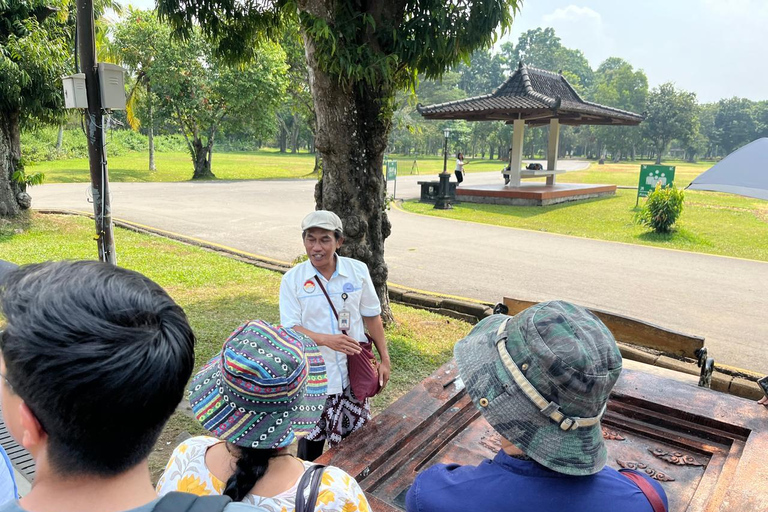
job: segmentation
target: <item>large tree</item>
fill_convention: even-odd
[[[30,205],[30,200],[25,191],[25,178],[21,161],[20,132],[22,126],[48,122],[55,122],[61,118],[63,102],[60,77],[67,73],[67,31],[65,14],[58,15],[57,10],[64,6],[41,0],[0,0],[0,216],[15,216]]]
[[[520,35],[516,44],[506,43],[502,46],[502,52],[509,67],[514,70],[520,60],[530,66],[554,72],[563,72],[568,74],[567,78],[579,92],[591,88],[594,74],[585,56],[580,50],[568,48],[562,45],[561,41],[552,27],[529,30]]]
[[[156,110],[159,117],[173,120],[185,138],[193,163],[193,179],[206,179],[215,177],[212,171],[212,156],[217,133],[224,128],[247,134],[256,139],[269,137],[276,130],[275,115],[286,87],[285,70],[285,55],[278,45],[270,43],[262,45],[259,52],[243,66],[230,65],[215,54],[214,47],[195,30],[183,41],[173,39],[167,26],[154,19],[155,15],[152,11],[132,11],[130,16],[115,29],[118,51],[127,62],[142,64],[132,67],[140,79],[151,85],[151,93],[159,98]]]
[[[636,70],[627,62],[620,58],[612,57],[603,62],[597,70],[592,99],[601,104],[637,113],[643,112],[647,100],[648,90],[648,79],[642,70]],[[641,142],[641,131],[636,127],[601,126],[595,129],[595,134],[605,147],[612,154],[614,161],[618,161],[621,157],[630,155],[634,157],[636,146]]]
[[[660,164],[662,158],[673,139],[683,140],[692,138],[698,127],[696,94],[691,92],[676,89],[672,83],[665,83],[651,90],[648,96],[647,105],[647,116],[643,125],[643,132],[648,139],[652,141],[656,151],[656,163]]]
[[[108,43],[110,54],[124,66],[133,77],[134,83],[128,98],[127,113],[128,121],[131,127],[138,130],[142,123],[138,112],[140,106],[145,107],[146,113],[145,117],[148,140],[149,158],[148,167],[151,172],[156,170],[154,155],[154,106],[157,96],[152,92],[151,69],[160,48],[170,40],[170,28],[158,21],[154,14],[130,8],[128,14],[124,20],[114,26],[112,43]]]
[[[347,238],[343,253],[366,262],[384,307],[386,321],[390,318],[386,286],[387,268],[384,259],[384,242],[390,233],[390,224],[386,216],[382,162],[393,115],[396,90],[413,84],[416,76],[422,72],[427,79],[437,77],[479,48],[491,46],[499,29],[504,30],[510,27],[517,0],[469,0],[460,2],[440,0],[277,0],[258,2],[235,2],[231,0],[158,0],[159,12],[187,36],[198,22],[207,35],[219,42],[220,53],[236,57],[256,53],[258,38],[273,35],[283,19],[298,13],[303,33],[317,120],[316,146],[323,159],[323,173],[316,190],[316,207],[335,211],[343,219]]]
[[[745,98],[734,98],[723,99],[718,102],[717,111],[715,117],[715,140],[724,150],[726,155],[738,148],[758,138],[758,109],[756,103]]]

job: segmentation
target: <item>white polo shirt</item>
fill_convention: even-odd
[[[320,279],[338,312],[345,305],[351,317],[350,328],[346,334],[359,341],[366,341],[363,317],[373,317],[381,314],[381,306],[366,265],[362,262],[349,258],[336,256],[337,263],[335,271],[330,280],[326,280],[314,267],[309,260],[295,266],[285,274],[281,282],[279,306],[282,326],[289,327],[299,326],[318,333],[329,334],[341,334],[337,320],[325,296],[315,280],[316,276]],[[328,380],[328,395],[341,393],[349,383],[346,355],[321,345],[319,348],[325,360]],[[347,293],[348,297],[345,304],[341,297],[342,293]]]

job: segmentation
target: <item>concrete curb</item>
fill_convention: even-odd
[[[474,302],[440,296],[439,294],[416,292],[390,284],[389,289],[389,297],[392,302],[430,311],[474,324],[493,313],[493,303]],[[270,261],[229,248],[184,236],[145,226],[139,226],[126,221],[114,220],[116,226],[136,232],[172,239],[186,244],[203,248],[254,266],[282,273],[287,272],[292,266]],[[762,390],[755,380],[763,376],[749,370],[716,365],[711,382],[712,389],[755,401],[763,396]],[[619,342],[619,347],[623,357],[647,364],[698,376],[700,372],[695,362],[686,358],[674,358],[664,354],[628,344]],[[44,209],[35,211],[44,214],[71,215],[93,218],[92,215],[77,211]]]

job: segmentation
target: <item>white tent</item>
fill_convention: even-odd
[[[768,200],[768,138],[761,138],[746,145],[732,153],[693,180],[687,189],[698,190],[717,191]]]

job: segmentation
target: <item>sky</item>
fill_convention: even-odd
[[[723,98],[735,96],[768,101],[768,0],[523,0],[521,8],[515,19],[511,33],[504,36],[503,41],[516,41],[522,32],[537,27],[553,27],[564,46],[581,50],[594,70],[608,57],[619,56],[646,73],[650,88],[671,80],[680,88],[696,93],[700,102],[713,102]]]
[[[526,30],[538,27],[553,27],[565,46],[581,50],[595,70],[606,57],[616,56],[645,71],[651,88],[669,80],[680,88],[697,93],[699,102],[714,102],[722,98],[736,96],[768,101],[768,0],[522,0],[521,8],[515,19],[511,33],[504,36],[503,41],[515,40]],[[129,0],[133,6],[139,8],[154,8],[154,0]]]

